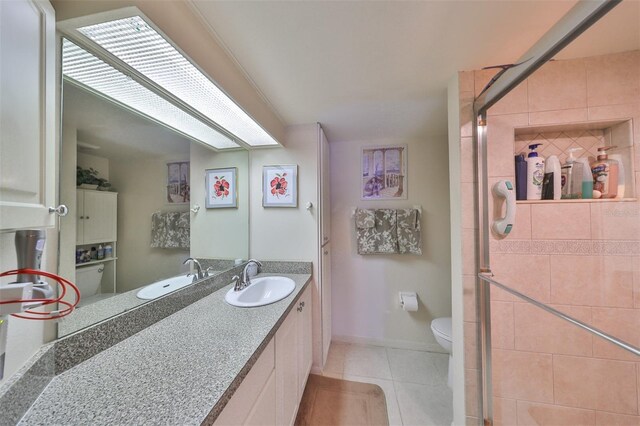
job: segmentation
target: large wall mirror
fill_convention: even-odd
[[[59,272],[77,284],[81,292],[81,302],[75,313],[57,326],[59,338],[135,307],[194,282],[192,263],[184,261],[190,257],[200,259],[203,270],[208,269],[210,275],[232,267],[236,259],[247,259],[249,250],[249,152],[243,148],[217,150],[188,138],[182,133],[119,103],[64,73],[62,89],[62,131],[60,157],[60,202],[70,207],[68,216],[60,219]],[[230,183],[228,199],[237,195],[234,203],[208,203],[205,182],[208,173],[210,192],[218,181]],[[85,78],[99,78],[100,67],[84,69]]]

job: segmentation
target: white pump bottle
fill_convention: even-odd
[[[542,186],[544,178],[545,164],[544,158],[539,155],[536,150],[538,146],[543,144],[532,144],[528,146],[531,151],[527,157],[527,200],[540,200],[542,193]]]

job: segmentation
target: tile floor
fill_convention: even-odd
[[[437,353],[336,342],[332,342],[324,372],[325,376],[360,382],[378,384],[383,390],[386,397],[390,426],[402,425],[407,426],[450,426],[453,419],[452,393],[447,384],[448,355]]]

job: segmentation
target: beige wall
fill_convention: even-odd
[[[250,220],[251,225],[250,242],[250,257],[261,260],[313,261],[313,316],[314,366],[318,367],[321,363],[321,343],[319,289],[315,279],[318,275],[318,162],[318,124],[287,127],[285,141],[286,149],[278,148],[257,149],[250,152],[251,205]],[[262,166],[267,165],[298,164],[298,208],[262,208]],[[308,202],[312,202],[314,206],[311,210],[306,210],[304,206]]]
[[[92,168],[98,172],[98,177],[103,178],[109,180],[109,159],[95,155],[85,153],[81,152],[77,152],[77,165],[85,169]]]
[[[640,299],[639,295],[640,257],[637,248],[640,243],[640,205],[636,199],[628,201],[521,202],[517,204],[515,228],[507,238],[490,237],[491,268],[498,281],[635,345],[640,346]],[[547,418],[558,424],[610,424],[640,421],[638,358],[622,352],[611,345],[519,300],[494,289],[492,293],[493,399],[496,424],[528,424]],[[500,179],[513,179],[514,129],[523,127],[633,119],[636,181],[640,180],[640,51],[548,63],[489,110],[487,131],[490,186]],[[473,247],[473,187],[465,192],[463,182],[462,217],[463,246]],[[470,291],[465,297],[465,341],[469,355],[475,354],[475,305]],[[468,92],[460,92],[461,103],[468,106],[469,95],[478,92],[492,75],[485,71],[461,74]],[[470,356],[465,359],[467,370],[467,416],[480,416],[478,408],[472,403],[477,385],[474,375],[478,360]],[[463,265],[463,279],[472,281],[475,266],[470,262]],[[467,141],[463,135],[471,128],[462,124],[462,147]],[[577,145],[586,141],[575,133]],[[462,251],[465,258],[474,250]]]
[[[427,350],[443,351],[434,338],[429,326],[433,318],[451,315],[449,200],[447,149],[446,136],[427,140],[394,140],[331,142],[331,181],[332,223],[331,240],[333,248],[332,265],[332,318],[334,340],[354,340]],[[422,231],[423,255],[358,255],[352,211],[357,207],[368,208],[407,208],[416,205],[422,206]],[[408,199],[395,201],[361,201],[360,173],[361,147],[373,145],[391,145],[400,143],[408,145]],[[401,309],[398,300],[398,291],[417,292],[419,301],[419,310],[413,314]]]
[[[215,152],[199,144],[191,143],[191,205],[197,204],[201,207],[198,213],[191,213],[191,256],[196,257],[227,259],[249,259],[249,152],[243,151]],[[237,167],[237,191],[238,195],[237,208],[206,209],[205,204],[205,170],[215,168],[230,168]]]
[[[188,161],[188,147],[185,143],[185,154],[180,157],[144,159],[134,159],[130,161],[111,161],[110,174],[113,187],[118,191],[118,230],[116,274],[116,284],[117,292],[125,292],[164,278],[176,275],[184,269],[181,262],[189,256],[189,250],[150,248],[151,228],[151,215],[157,211],[188,211],[188,204],[171,205],[166,203],[167,161]]]

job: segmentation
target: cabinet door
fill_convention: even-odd
[[[56,196],[55,113],[55,18],[53,9],[47,1],[30,0],[0,1],[0,226],[1,230],[35,227],[51,227],[55,225],[55,215],[48,212],[48,208],[55,205]]]
[[[332,314],[331,310],[332,298],[331,267],[331,244],[329,243],[321,248],[320,266],[321,270],[321,293],[322,325],[322,365],[326,364],[326,359],[331,341],[332,335]]]
[[[234,425],[251,424],[276,425],[275,375],[274,369],[275,363],[275,344],[273,338],[262,353],[216,420],[214,425],[225,426]]]
[[[308,287],[300,298],[297,306],[298,312],[298,319],[297,323],[298,329],[298,370],[299,396],[301,397],[304,391],[305,385],[312,366],[312,312],[310,287]]]
[[[329,143],[323,131],[321,127],[319,131],[320,154],[320,178],[321,186],[320,191],[321,213],[321,246],[330,240],[331,228],[331,222],[330,218],[331,214],[330,185],[330,150]]]
[[[292,425],[294,422],[298,404],[298,354],[299,348],[297,340],[297,327],[298,311],[294,308],[288,315],[276,333],[276,361],[275,365],[276,379],[276,423],[281,426]]]
[[[246,426],[276,426],[276,386],[275,373],[273,371],[266,384],[244,423]]]
[[[84,237],[84,244],[116,241],[117,237],[117,193],[93,191],[84,191],[84,227],[83,231]]]
[[[80,245],[84,244],[84,191],[78,190],[76,193],[76,244]]]

